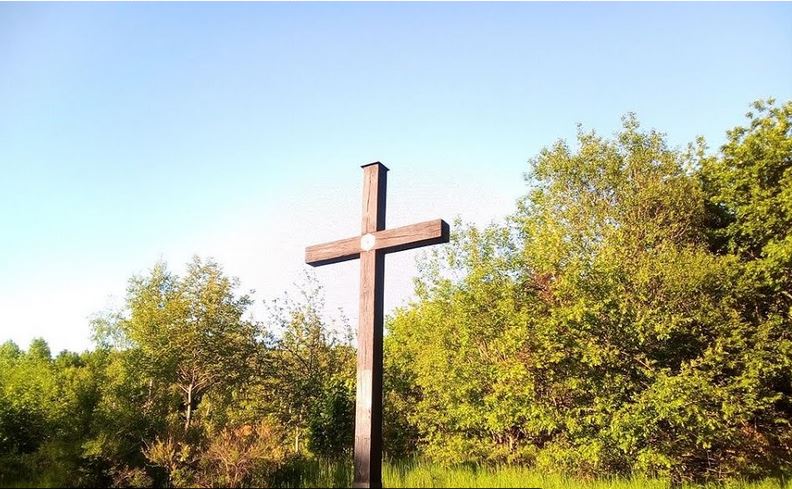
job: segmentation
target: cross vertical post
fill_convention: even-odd
[[[360,252],[360,298],[357,365],[356,412],[354,447],[354,487],[381,487],[382,431],[383,326],[384,292],[384,251],[374,249]],[[361,233],[364,237],[385,229],[385,218],[387,175],[388,169],[379,162],[364,166],[362,225]]]
[[[385,229],[386,190],[388,169],[379,162],[363,165],[364,175],[362,221],[361,236],[306,247],[305,262],[312,266],[320,266],[359,258],[361,262],[360,273],[360,307],[359,311],[357,369],[354,452],[354,487],[367,488],[382,487],[382,411],[384,288],[385,254],[449,241],[449,226],[445,221],[438,219],[392,229]]]

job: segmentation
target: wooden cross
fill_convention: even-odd
[[[312,266],[320,266],[360,258],[360,305],[358,337],[355,432],[354,451],[354,487],[382,487],[381,471],[382,449],[382,408],[384,259],[387,253],[449,242],[449,224],[439,219],[392,229],[385,229],[386,187],[388,169],[379,162],[363,165],[364,175],[362,221],[361,236],[354,237],[313,246],[306,247],[306,263]]]

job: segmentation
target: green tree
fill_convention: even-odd
[[[37,338],[32,341],[27,351],[22,353],[13,343],[6,343],[3,347],[3,354],[0,358],[3,367],[0,371],[0,405],[4,411],[0,428],[0,444],[6,453],[12,452],[21,453],[33,453],[45,442],[52,437],[53,424],[60,414],[58,409],[59,385],[53,369],[49,347],[43,339]]]
[[[354,421],[355,399],[354,384],[348,379],[334,377],[323,386],[320,396],[316,401],[309,418],[308,427],[309,436],[308,447],[313,454],[330,460],[343,457],[350,454],[354,438]]]
[[[252,370],[258,346],[256,339],[256,325],[244,317],[251,302],[249,295],[237,295],[238,280],[225,277],[220,266],[212,261],[204,262],[196,257],[188,266],[186,275],[181,278],[168,271],[164,264],[157,264],[148,276],[132,278],[128,292],[126,314],[114,322],[99,322],[97,327],[105,342],[121,341],[121,346],[133,345],[136,364],[145,374],[152,390],[154,382],[175,386],[181,394],[184,411],[184,430],[190,429],[195,410],[206,392],[212,389],[230,390],[247,380]]]
[[[713,249],[720,253],[734,253],[743,262],[748,286],[756,294],[751,301],[758,315],[787,315],[792,304],[792,203],[792,101],[777,106],[774,100],[758,101],[753,104],[754,112],[747,113],[748,127],[739,126],[727,132],[728,141],[721,149],[722,157],[708,159],[701,173],[713,224],[711,239]]]
[[[53,359],[47,344],[43,339],[35,339],[25,353],[10,342],[0,347],[0,434],[0,483],[26,482],[53,485],[94,485],[100,482],[101,470],[86,463],[81,445],[91,437],[94,429],[93,418],[98,401],[98,380],[97,369],[102,370],[101,360],[95,361],[95,354],[63,352]]]
[[[701,141],[685,150],[670,148],[658,131],[643,131],[631,115],[613,140],[580,130],[576,149],[561,141],[534,157],[527,179],[531,189],[507,224],[480,230],[470,227],[457,232],[451,243],[423,264],[416,290],[420,300],[397,313],[390,324],[392,353],[419,387],[418,406],[411,415],[429,455],[452,462],[521,460],[552,469],[586,474],[637,471],[676,477],[722,478],[777,470],[790,462],[787,382],[780,372],[789,372],[790,349],[780,329],[751,321],[744,313],[745,279],[738,255],[711,253],[711,201],[697,171],[711,162]],[[783,137],[765,143],[784,146]]]
[[[716,253],[736,257],[735,270],[738,275],[735,292],[742,321],[749,326],[735,332],[733,341],[740,347],[717,359],[740,372],[740,396],[755,406],[754,410],[742,413],[745,426],[739,436],[756,444],[754,465],[769,465],[790,464],[792,436],[792,300],[792,101],[777,105],[773,99],[752,103],[753,111],[747,114],[747,125],[737,127],[727,132],[727,142],[721,147],[720,156],[707,159],[699,175],[705,190],[711,225],[709,232],[711,249]]]
[[[265,409],[291,429],[294,437],[294,451],[299,453],[303,434],[308,433],[312,438],[308,444],[324,456],[333,451],[342,451],[351,447],[351,424],[354,402],[349,400],[354,384],[354,351],[351,346],[351,337],[346,319],[330,320],[324,316],[324,297],[322,288],[313,276],[308,276],[299,288],[299,298],[295,299],[288,294],[271,302],[268,324],[273,340],[270,352],[271,376],[265,379],[262,387],[272,401]]]

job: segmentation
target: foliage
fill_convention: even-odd
[[[263,487],[262,482],[268,481],[270,477],[285,461],[287,453],[283,446],[283,436],[277,428],[265,423],[260,423],[254,427],[248,425],[233,429],[225,429],[211,441],[206,451],[205,457],[209,470],[215,474],[211,479],[213,484],[225,487],[241,487],[244,482],[248,481],[257,482],[256,487]]]
[[[167,270],[164,264],[158,264],[147,277],[134,277],[130,282],[127,305],[128,313],[112,327],[118,337],[124,338],[123,345],[131,344],[136,347],[141,360],[140,366],[150,382],[175,386],[182,392],[184,409],[185,429],[189,429],[194,411],[205,393],[213,388],[232,389],[248,378],[253,370],[250,361],[256,353],[255,325],[242,317],[251,303],[247,295],[236,296],[237,281],[224,276],[219,265],[210,261],[204,264],[197,256],[188,266],[186,277],[181,279]]]
[[[354,386],[352,382],[335,379],[322,389],[322,396],[315,405],[309,421],[309,438],[308,447],[313,454],[329,459],[351,454],[353,444],[354,424],[355,398]]]
[[[286,460],[287,452],[283,445],[283,435],[279,429],[265,422],[261,422],[256,425],[246,425],[224,428],[204,444],[197,444],[184,440],[177,440],[172,437],[165,439],[157,439],[145,448],[144,454],[150,463],[163,469],[167,476],[167,486],[172,487],[241,487],[248,486],[265,487],[272,476]]]
[[[354,409],[353,383],[355,354],[350,342],[349,325],[345,318],[329,323],[322,317],[324,306],[322,287],[309,275],[299,289],[300,300],[296,300],[287,294],[269,303],[269,323],[278,336],[271,349],[272,376],[265,380],[263,394],[273,399],[267,411],[293,430],[294,451],[300,453],[302,435],[308,433],[308,447],[318,455],[335,456],[351,450]],[[339,333],[347,337],[339,339]]]
[[[579,131],[577,149],[560,142],[537,155],[526,178],[532,189],[507,223],[482,229],[458,226],[451,246],[435,252],[423,265],[416,289],[420,300],[397,313],[390,324],[392,355],[399,356],[420,390],[412,421],[419,430],[425,452],[439,461],[500,463],[520,461],[551,470],[588,476],[605,473],[639,473],[685,479],[723,479],[786,470],[792,461],[789,401],[790,344],[789,310],[781,292],[770,301],[784,305],[775,316],[750,314],[746,300],[769,288],[745,270],[755,266],[768,270],[766,277],[791,276],[775,257],[771,265],[755,265],[738,251],[737,237],[749,234],[735,221],[713,232],[713,202],[720,203],[723,215],[743,215],[735,207],[757,208],[750,195],[773,199],[776,227],[761,226],[754,234],[774,250],[788,238],[785,179],[765,179],[766,191],[745,190],[749,195],[734,196],[734,178],[725,174],[746,158],[744,145],[762,148],[754,166],[773,167],[773,175],[787,175],[789,111],[772,110],[766,119],[752,122],[753,130],[733,130],[720,165],[706,157],[702,141],[682,152],[668,147],[662,134],[642,131],[634,117],[625,117],[623,129],[613,140]],[[712,252],[712,236],[730,239],[728,251]]]

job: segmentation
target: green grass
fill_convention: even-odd
[[[391,464],[386,462],[383,467],[383,483],[384,487],[412,488],[467,487],[471,488],[502,487],[506,488],[535,487],[546,489],[668,489],[672,487],[668,480],[638,478],[626,479],[614,478],[594,480],[579,480],[556,475],[540,473],[534,469],[508,466],[495,468],[473,467],[455,467],[451,468],[427,462],[418,461]],[[349,487],[352,479],[352,469],[350,463],[305,461],[294,467],[278,481],[277,487]],[[732,481],[726,484],[712,484],[702,485],[684,484],[682,488],[767,489],[792,489],[790,482],[769,478],[759,482]]]
[[[493,487],[514,488],[533,487],[545,489],[671,489],[670,481],[659,479],[633,478],[613,478],[593,480],[574,479],[555,474],[544,474],[534,469],[514,466],[492,467],[461,466],[448,467],[422,460],[408,462],[385,463],[383,467],[383,486],[397,488],[438,488],[442,487],[463,488],[486,488]],[[338,461],[324,462],[313,459],[300,459],[292,462],[275,474],[273,479],[262,480],[259,484],[272,487],[296,488],[351,487],[353,473],[351,461]],[[792,489],[792,482],[771,478],[760,481],[731,481],[725,484],[711,484],[701,485],[685,484],[679,489]],[[39,473],[35,481],[25,482],[0,482],[0,487],[24,488],[29,487],[69,487],[58,481],[67,478],[62,472],[59,477],[52,478],[53,473]]]

